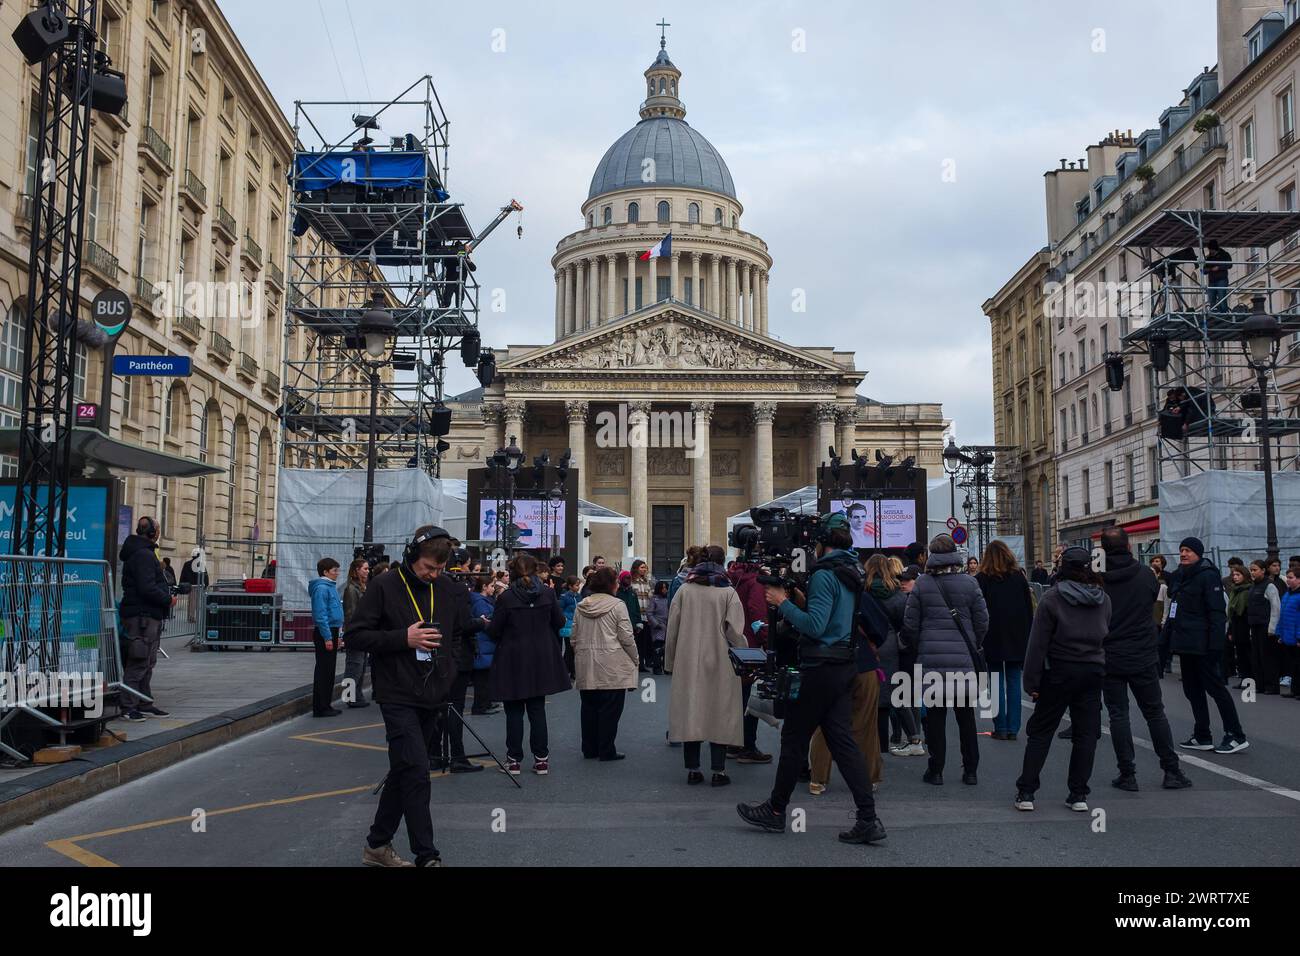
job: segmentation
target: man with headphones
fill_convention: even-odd
[[[858,676],[853,636],[864,579],[857,553],[853,551],[853,531],[843,512],[823,516],[816,531],[816,562],[811,566],[806,600],[797,588],[790,595],[781,587],[765,586],[766,600],[798,634],[799,686],[796,698],[789,701],[782,729],[780,758],[771,797],[763,803],[740,803],[736,810],[744,821],[768,831],[784,832],[787,807],[815,730],[821,728],[829,750],[857,805],[856,825],[838,836],[842,842],[863,844],[883,840],[887,834],[876,813],[868,767],[852,733],[853,695]]]
[[[124,541],[119,554],[122,565],[122,598],[119,610],[122,622],[123,684],[130,690],[139,691],[138,695],[124,691],[122,705],[131,707],[123,716],[128,721],[142,721],[151,716],[169,716],[167,712],[144,698],[152,699],[151,678],[160,645],[162,627],[176,601],[166,578],[157,550],[160,528],[155,519],[145,516],[140,518],[135,532]]]
[[[452,553],[452,539],[444,529],[429,524],[418,529],[404,550],[401,562],[370,581],[348,625],[345,640],[350,648],[371,653],[374,701],[378,703],[385,725],[391,766],[361,858],[364,865],[390,867],[441,865],[440,853],[434,843],[430,805],[430,753],[439,739],[439,714],[458,675],[455,648],[483,626],[471,613],[468,589],[443,572]],[[403,860],[392,847],[392,839],[404,817],[414,862]]]

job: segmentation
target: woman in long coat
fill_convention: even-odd
[[[729,647],[746,647],[743,606],[725,573],[722,548],[710,547],[706,561],[694,567],[670,606],[665,653],[665,670],[673,675],[669,715],[669,741],[682,742],[689,784],[702,783],[703,775],[699,768],[702,741],[709,741],[713,786],[722,786],[731,782],[725,772],[726,746],[740,746],[743,741],[743,720],[739,703],[742,685],[729,660]]]
[[[545,696],[569,690],[571,686],[559,648],[559,630],[565,623],[552,588],[542,585],[536,575],[537,560],[527,553],[519,553],[510,563],[510,587],[497,598],[487,634],[497,642],[491,672],[492,698],[503,702],[507,720],[507,772],[516,776],[520,771],[524,715],[528,717],[534,773],[545,774],[549,772],[549,746],[545,707]]]
[[[616,750],[615,739],[627,692],[637,687],[639,656],[626,604],[613,594],[617,581],[613,568],[603,567],[594,572],[590,581],[591,593],[577,607],[574,619],[572,642],[576,679],[575,684],[581,695],[581,738],[583,757],[605,761],[621,760],[625,756]]]

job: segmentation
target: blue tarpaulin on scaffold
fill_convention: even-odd
[[[383,152],[358,150],[323,153],[298,153],[295,158],[296,188],[308,192],[322,190],[344,183],[353,183],[367,186],[372,189],[423,188],[429,171],[426,154],[421,152]]]

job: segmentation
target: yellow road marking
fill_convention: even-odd
[[[290,738],[309,742],[361,749],[365,749],[386,752],[388,748],[384,746],[343,741],[319,739],[301,736]]]
[[[315,732],[297,735],[293,735],[291,739],[309,739],[328,735],[344,733],[360,730],[377,728],[385,726],[382,722],[365,725],[360,725],[353,727],[345,727]]]
[[[87,867],[117,867],[118,865],[77,845],[69,840],[56,840],[47,842],[47,847]]]

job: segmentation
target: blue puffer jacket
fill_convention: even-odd
[[[1287,590],[1281,597],[1281,610],[1277,630],[1278,636],[1285,645],[1294,646],[1300,643],[1300,590]]]
[[[332,640],[332,629],[342,628],[344,618],[343,605],[337,585],[326,577],[319,577],[309,582],[309,595],[311,602],[313,620],[320,636],[326,640]]]
[[[559,604],[561,611],[565,616],[566,626],[572,627],[578,603],[578,595],[566,587],[559,595]]]
[[[496,641],[490,638],[486,629],[474,635],[476,650],[473,666],[476,670],[490,668],[495,654],[496,646]],[[471,606],[471,612],[475,618],[485,616],[490,620],[494,609],[494,600],[480,593],[473,592],[470,596]]]

